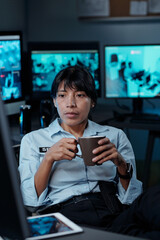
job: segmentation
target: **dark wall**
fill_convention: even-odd
[[[15,31],[20,30],[23,32],[24,48],[26,47],[27,36],[26,29],[27,24],[26,15],[27,14],[26,9],[26,1],[24,0],[1,0],[0,3],[0,31]]]

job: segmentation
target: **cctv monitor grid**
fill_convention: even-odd
[[[14,100],[19,99],[22,97],[22,83],[21,74],[22,66],[21,62],[22,58],[21,53],[21,44],[22,38],[21,40],[21,35],[17,33],[13,34],[3,35],[0,34],[0,93],[4,101]]]
[[[100,59],[99,44],[97,43],[91,44],[91,47],[83,42],[82,46],[86,46],[84,48],[80,47],[80,42],[77,48],[73,47],[73,49],[67,45],[63,48],[65,44],[60,44],[58,49],[54,48],[54,43],[52,49],[47,49],[47,44],[46,46],[41,43],[42,48],[36,48],[36,43],[34,43],[34,47],[29,51],[29,60],[31,63],[29,67],[30,75],[29,84],[31,83],[30,95],[38,95],[40,100],[45,96],[49,96],[52,83],[57,73],[64,68],[68,66],[78,65],[86,68],[92,75],[95,81],[95,85],[98,97],[102,97],[101,94],[102,90],[104,89],[104,98],[120,99],[121,98],[129,98],[133,99],[138,98],[156,98],[160,96],[160,45],[118,45],[114,46],[108,45],[104,45],[104,70],[105,74],[104,79],[104,88],[101,83],[100,74]],[[21,47],[22,43],[22,39],[19,34],[12,35],[0,36],[0,91],[3,101],[11,101],[11,102],[23,97],[22,90],[22,51]]]

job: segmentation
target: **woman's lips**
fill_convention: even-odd
[[[66,112],[65,115],[69,118],[73,118],[79,115],[78,114],[77,112]]]

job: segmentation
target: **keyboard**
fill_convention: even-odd
[[[132,116],[130,121],[136,123],[156,124],[160,124],[160,115],[152,114],[140,114],[138,115],[134,115]]]

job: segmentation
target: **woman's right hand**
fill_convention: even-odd
[[[46,153],[44,157],[44,159],[46,159],[50,162],[58,161],[66,159],[67,160],[72,160],[75,156],[78,151],[77,147],[77,143],[76,139],[72,138],[62,138],[61,140],[56,143],[51,147],[49,149]]]
[[[48,184],[49,178],[54,161],[58,161],[66,159],[68,160],[72,160],[77,152],[77,143],[76,139],[72,138],[64,138],[62,139],[56,143],[51,147],[49,149],[46,153],[35,175],[34,179],[36,192],[37,192],[37,196],[39,197],[40,195],[44,190]]]

